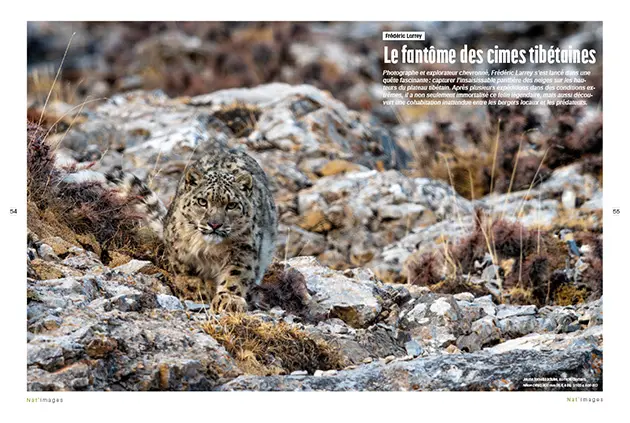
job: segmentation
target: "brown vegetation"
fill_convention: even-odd
[[[142,217],[135,214],[125,201],[116,196],[114,192],[99,182],[91,181],[76,183],[63,181],[70,172],[54,167],[54,149],[47,141],[44,129],[30,121],[27,125],[27,176],[28,224],[29,231],[39,238],[45,238],[57,236],[70,243],[97,253],[105,263],[109,263],[111,251],[123,252],[129,256],[139,258],[156,258],[160,253],[160,243],[156,240],[139,236],[138,227]]]
[[[313,338],[308,334],[296,327],[283,322],[276,323],[266,322],[257,317],[244,314],[226,314],[203,325],[205,331],[224,346],[231,356],[237,360],[239,367],[248,373],[260,375],[287,374],[296,370],[307,370],[310,374],[319,369],[326,370],[343,368],[346,364],[344,359],[337,350],[322,340]]]
[[[310,299],[307,289],[305,278],[298,270],[284,265],[275,261],[269,267],[260,285],[255,287],[252,295],[256,304],[259,308],[268,309],[275,307],[279,307],[288,312],[300,315],[307,309],[306,305]]]
[[[435,123],[433,131],[418,140],[414,140],[415,163],[412,174],[444,180],[451,184],[459,194],[469,199],[479,198],[491,192],[503,193],[526,189],[537,185],[547,179],[555,168],[576,162],[582,162],[582,172],[595,174],[601,181],[602,167],[601,158],[603,144],[601,115],[589,118],[583,109],[575,107],[549,109],[553,116],[545,119],[525,106],[499,107],[489,106],[486,115],[487,124],[483,125],[468,121],[460,127],[447,120]]]
[[[493,220],[478,212],[475,226],[471,233],[453,245],[446,246],[442,254],[428,253],[411,257],[407,262],[408,283],[429,287],[433,291],[446,293],[471,292],[477,295],[487,294],[482,284],[471,282],[470,276],[480,275],[483,268],[493,264],[499,266],[498,277],[502,285],[502,296],[496,300],[513,303],[541,305],[575,303],[599,297],[602,291],[602,259],[601,236],[591,232],[576,232],[575,237],[578,247],[588,244],[592,251],[582,259],[587,265],[577,280],[571,280],[566,272],[578,265],[576,258],[569,255],[568,246],[551,230],[529,230],[519,223],[501,219]],[[482,264],[489,255],[493,263]]]

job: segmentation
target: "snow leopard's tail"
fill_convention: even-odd
[[[120,166],[116,166],[104,175],[109,185],[117,191],[119,196],[127,199],[134,207],[137,212],[142,216],[149,227],[161,238],[163,238],[163,225],[164,219],[167,213],[167,209],[155,192],[152,191],[147,185],[134,175],[128,172],[123,171]]]

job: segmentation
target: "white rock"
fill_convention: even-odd
[[[561,199],[563,207],[567,210],[574,210],[576,206],[576,201],[577,199],[576,194],[573,190],[569,189],[567,189],[562,193],[562,197]]]
[[[427,307],[425,303],[421,303],[416,304],[413,309],[406,314],[406,318],[409,320],[414,320],[418,321],[423,318]]]
[[[349,278],[339,271],[332,270],[323,266],[313,257],[298,257],[288,260],[287,264],[301,272],[305,278],[308,290],[314,300],[324,313],[332,317],[338,317],[352,327],[365,327],[375,319],[382,310],[381,300],[375,295],[376,283],[368,279],[360,279],[363,274],[359,273],[357,278]]]
[[[59,259],[58,258],[58,257],[54,252],[53,248],[50,245],[43,243],[38,247],[37,251],[39,256],[43,259],[47,261],[51,261]]]
[[[440,316],[445,314],[451,310],[451,306],[446,298],[442,297],[443,298],[439,298],[434,302],[432,303],[430,307],[430,311]]]
[[[426,210],[424,206],[416,204],[406,203],[402,204],[394,204],[381,206],[378,210],[379,217],[386,219],[397,219],[410,217],[416,217]]]
[[[478,304],[484,311],[487,315],[491,316],[495,316],[496,314],[496,306],[493,301],[491,295],[486,295],[486,296],[475,298],[472,303]]]
[[[535,315],[537,310],[536,306],[532,305],[523,306],[505,305],[500,305],[496,314],[497,318],[502,319],[514,316]]]
[[[184,308],[180,300],[176,297],[169,295],[160,294],[156,296],[158,304],[163,308],[169,310],[183,310]]]
[[[132,274],[140,272],[144,269],[148,267],[154,265],[150,261],[140,260],[134,259],[123,265],[115,267],[113,270],[116,270],[126,274]]]

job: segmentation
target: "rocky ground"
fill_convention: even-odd
[[[64,82],[71,82],[72,69],[87,78],[87,95],[105,94],[110,98],[83,105],[60,90],[50,99],[40,126],[36,125],[43,109],[36,86],[29,82],[29,186],[27,312],[28,389],[33,390],[602,390],[602,112],[595,109],[535,110],[526,108],[492,109],[441,117],[421,114],[411,121],[393,119],[379,108],[370,70],[380,60],[358,41],[381,27],[336,25],[302,31],[300,25],[279,25],[248,57],[244,66],[217,58],[266,29],[191,25],[182,33],[146,26],[120,25],[110,32],[98,24],[86,24],[75,46],[85,54],[64,72]],[[277,254],[261,289],[268,301],[244,315],[214,316],[200,300],[176,297],[156,239],[143,228],[143,221],[104,184],[103,173],[118,164],[147,182],[168,206],[187,162],[215,149],[223,146],[245,149],[269,174],[280,220]],[[42,60],[57,51],[53,42],[64,26],[31,26],[29,51]],[[200,61],[209,71],[176,87],[141,70],[142,59],[150,62],[162,77],[176,68],[195,76]],[[539,25],[535,36],[564,38],[575,29]],[[261,57],[276,64],[278,75],[251,71]],[[487,30],[467,27],[464,35],[452,28],[451,39],[461,41]],[[137,47],[116,57],[102,53],[119,49],[123,39]],[[216,50],[205,51],[204,37],[216,38]],[[331,34],[346,41],[337,47],[329,43]],[[597,33],[574,42],[597,43]],[[504,34],[528,32],[516,25]]]
[[[574,306],[520,306],[495,304],[490,296],[475,297],[471,294],[436,295],[423,288],[381,283],[369,270],[340,272],[324,267],[311,257],[293,258],[282,264],[303,273],[312,302],[308,307],[324,312],[322,319],[298,317],[279,308],[249,312],[248,316],[261,323],[290,326],[300,333],[300,345],[323,340],[332,350],[313,350],[313,355],[296,364],[284,350],[272,357],[256,356],[254,375],[242,369],[253,369],[247,350],[232,354],[208,333],[207,325],[224,326],[206,311],[208,306],[175,298],[150,262],[134,261],[112,268],[103,265],[92,253],[76,247],[63,248],[52,239],[39,245],[38,256],[48,250],[38,267],[49,266],[60,272],[60,278],[28,281],[28,387],[32,390],[371,390],[503,390],[526,389],[527,378],[573,377],[594,385],[586,390],[602,389],[602,300]]]
[[[267,311],[252,311],[246,316],[263,329],[241,335],[270,343],[263,330],[285,330],[297,344],[312,346],[302,364],[281,348],[273,355],[224,337],[233,324],[208,314],[207,305],[176,298],[159,263],[133,258],[133,252],[99,251],[88,243],[74,242],[32,228],[29,244],[28,313],[28,389],[79,390],[213,389],[224,390],[438,390],[567,389],[558,386],[528,386],[527,378],[571,377],[594,384],[579,389],[602,389],[602,300],[596,295],[563,305],[552,298],[546,304],[526,305],[496,293],[487,276],[492,260],[485,262],[481,253],[475,294],[462,289],[445,292],[410,282],[406,262],[424,251],[442,251],[445,237],[454,244],[475,229],[474,208],[515,220],[520,206],[524,211],[518,220],[527,227],[552,226],[566,212],[587,227],[601,227],[596,211],[601,209],[601,187],[596,177],[581,171],[579,164],[557,169],[544,182],[527,191],[491,195],[471,201],[460,196],[445,182],[405,175],[404,152],[384,128],[374,127],[329,95],[310,86],[275,84],[248,90],[226,90],[199,97],[170,99],[160,94],[139,92],[117,96],[82,116],[82,121],[67,133],[49,135],[48,143],[64,138],[56,152],[56,166],[64,184],[77,185],[99,179],[101,171],[118,164],[151,182],[167,205],[186,162],[219,144],[246,148],[270,173],[281,219],[281,236],[276,259],[282,271],[298,271],[311,298],[297,309],[284,310],[281,304]],[[579,272],[562,240],[557,240],[568,269]],[[582,200],[580,206],[565,201],[565,191]],[[592,258],[585,252],[583,266]],[[576,285],[577,276],[564,285]]]

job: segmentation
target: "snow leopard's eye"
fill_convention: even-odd
[[[231,202],[227,204],[227,207],[226,205],[227,210],[231,210],[236,208],[239,205],[235,202]]]
[[[199,205],[203,207],[207,206],[208,203],[206,199],[202,198],[198,198],[197,201]]]

